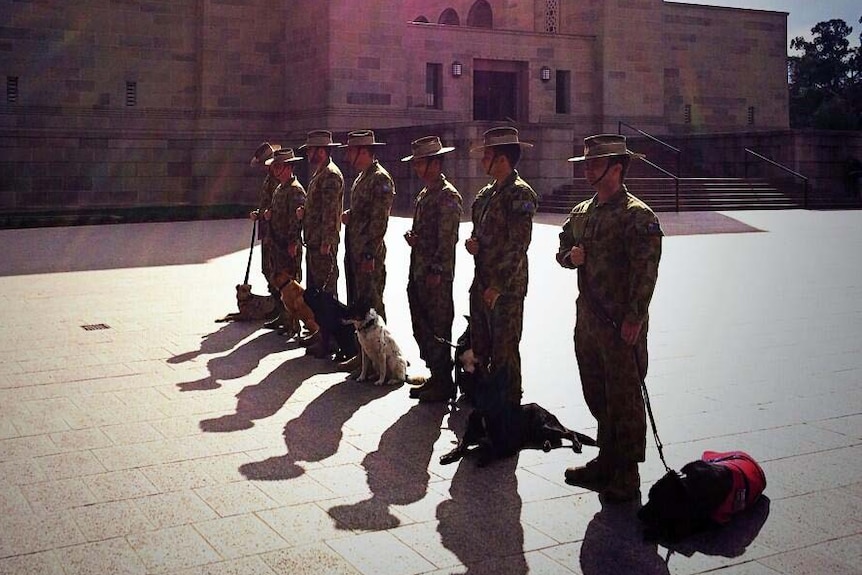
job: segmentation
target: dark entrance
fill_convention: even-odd
[[[485,121],[510,121],[518,119],[517,85],[517,73],[513,72],[478,70],[474,70],[474,94],[473,119]]]

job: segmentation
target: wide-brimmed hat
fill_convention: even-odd
[[[296,156],[292,148],[284,148],[275,151],[272,157],[265,161],[265,165],[269,166],[273,164],[284,164],[296,162],[303,160],[303,158]]]
[[[341,146],[341,143],[332,141],[332,133],[327,130],[314,130],[307,133],[307,139],[305,143],[298,147],[299,151],[308,147],[337,147]]]
[[[274,152],[282,147],[278,144],[271,144],[268,142],[262,142],[254,152],[249,164],[252,165],[263,163],[273,156]]]
[[[489,147],[508,145],[518,145],[522,148],[528,148],[533,147],[533,144],[525,142],[519,141],[519,133],[517,129],[513,127],[500,127],[490,129],[484,132],[483,137],[483,144],[475,147],[471,148],[471,152],[482,150]]]
[[[439,136],[426,136],[411,142],[412,154],[401,159],[402,162],[407,162],[416,159],[438,156],[454,151],[454,147],[443,147]]]
[[[584,155],[570,158],[566,161],[573,162],[578,162],[594,158],[599,158],[617,156],[629,156],[633,158],[641,159],[645,157],[643,154],[636,153],[628,150],[625,136],[616,134],[601,134],[590,136],[584,139]]]
[[[365,146],[369,147],[376,146],[382,146],[386,145],[385,143],[376,141],[374,133],[372,130],[356,130],[348,133],[347,139],[347,143],[339,145],[340,148]]]

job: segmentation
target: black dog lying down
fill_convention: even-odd
[[[722,453],[708,451],[703,454],[702,459],[688,463],[678,472],[670,471],[653,485],[649,491],[648,502],[638,511],[638,517],[645,524],[644,535],[646,540],[674,542],[695,533],[730,522],[732,515],[750,507],[756,503],[766,487],[766,479],[762,469],[752,457],[741,451]]]
[[[521,449],[541,449],[546,452],[563,446],[563,439],[569,440],[574,451],[580,454],[583,445],[596,445],[595,439],[569,429],[562,425],[555,416],[537,404],[532,403],[524,405],[514,406],[495,413],[490,413],[475,408],[468,417],[466,428],[463,436],[453,450],[440,457],[440,463],[445,465],[459,460],[466,455],[476,455],[478,466],[483,466],[494,460],[514,455]]]
[[[317,288],[311,288],[304,291],[303,299],[312,311],[319,326],[324,350],[330,346],[330,338],[334,338],[340,351],[339,356],[349,359],[359,353],[353,327],[345,322],[350,319],[351,314],[349,308],[330,293]]]

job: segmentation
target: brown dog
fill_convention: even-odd
[[[319,326],[315,320],[314,314],[310,307],[305,303],[303,296],[304,290],[300,284],[295,280],[285,271],[279,271],[273,277],[273,284],[278,286],[282,303],[285,309],[285,313],[293,320],[298,320],[304,323],[309,331],[314,332],[319,330]]]
[[[239,312],[230,313],[215,322],[244,321],[251,321],[262,320],[272,315],[275,308],[275,303],[272,297],[268,296],[263,296],[251,293],[251,284],[240,284],[236,286],[236,295]]]

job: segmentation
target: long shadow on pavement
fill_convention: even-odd
[[[437,508],[438,529],[443,546],[453,552],[467,569],[467,573],[496,573],[508,575],[523,575],[529,571],[524,555],[524,535],[521,520],[522,503],[515,474],[519,457],[515,455],[479,468],[470,456],[461,460],[450,484],[450,499],[440,503]],[[466,422],[450,417],[450,426],[463,430]],[[459,410],[460,419],[466,419],[465,410]]]
[[[329,388],[307,405],[302,414],[286,424],[284,431],[287,454],[240,466],[240,471],[246,478],[254,480],[279,480],[299,477],[305,470],[295,462],[314,462],[321,461],[335,454],[341,442],[343,426],[350,417],[363,406],[400,388],[400,386],[376,386],[351,380],[346,380]]]
[[[290,345],[285,343],[284,338],[272,332],[266,332],[237,348],[233,349],[229,354],[210,359],[207,363],[209,375],[201,380],[180,383],[176,386],[182,391],[199,391],[212,390],[221,387],[221,381],[241,378],[249,374],[259,365],[261,360],[271,354],[281,352],[289,349]]]
[[[580,567],[583,575],[604,575],[610,573],[636,573],[640,575],[669,575],[669,569],[665,560],[659,555],[657,544],[645,542],[641,525],[636,515],[639,506],[636,502],[616,504],[602,502],[602,508],[589,522],[582,542],[580,558]]]
[[[445,403],[416,404],[381,435],[378,449],[365,457],[362,463],[367,475],[367,481],[372,494],[372,498],[353,504],[333,507],[328,512],[335,520],[337,529],[382,530],[398,527],[400,521],[389,512],[389,505],[406,505],[419,501],[425,497],[430,477],[428,469],[435,442],[439,439],[442,420],[448,409]]]
[[[233,349],[237,344],[260,328],[260,322],[231,322],[225,324],[216,331],[202,337],[199,349],[183,353],[167,359],[168,364],[178,364],[190,361],[202,355],[213,355]]]

